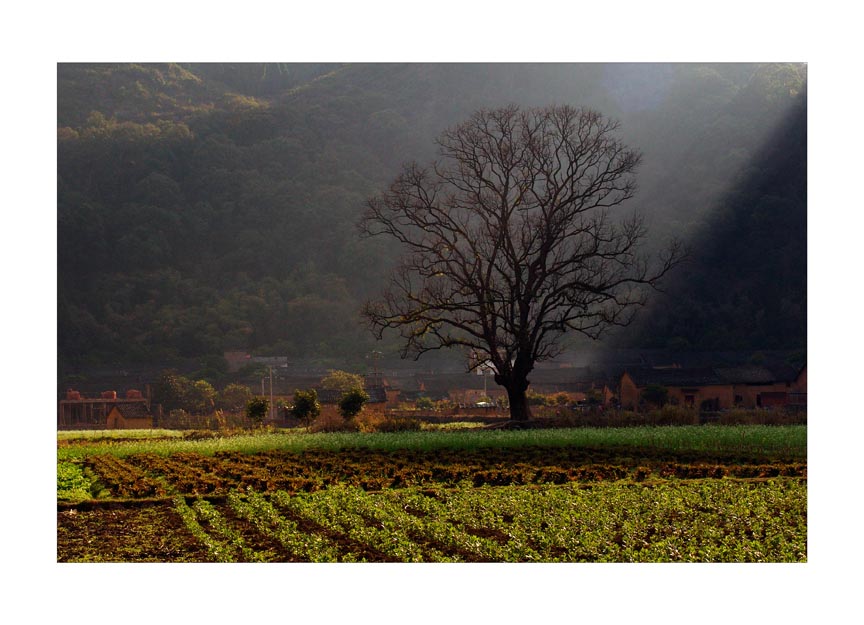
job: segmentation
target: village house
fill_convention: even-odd
[[[244,351],[224,351],[223,357],[227,364],[229,373],[236,373],[244,367],[248,365],[258,365],[282,369],[288,368],[289,361],[287,356],[253,356]]]
[[[149,429],[153,427],[153,417],[149,412],[147,406],[141,403],[130,403],[128,404],[114,404],[109,411],[106,421],[106,429]]]
[[[116,391],[106,391],[101,393],[99,397],[85,397],[78,391],[71,389],[66,391],[65,399],[59,401],[58,418],[58,429],[133,429],[153,427],[153,416],[150,412],[150,399],[134,388],[127,390],[124,397],[118,397]]]
[[[708,411],[724,410],[737,407],[745,408],[806,407],[806,366],[799,369],[783,366],[766,367],[758,366],[716,368],[710,367],[688,368],[673,367],[665,368],[630,368],[621,375],[619,386],[619,401],[622,408],[636,410],[645,407],[643,392],[651,386],[666,390],[668,403]]]
[[[389,376],[384,380],[389,406],[394,409],[401,403],[412,403],[424,396],[434,401],[447,400],[460,407],[472,407],[487,397],[497,404],[507,400],[506,389],[494,382],[492,374],[481,375],[476,372],[430,374],[420,373],[407,376]],[[614,398],[618,377],[608,371],[595,368],[559,368],[538,369],[531,373],[530,392],[546,395],[565,394],[575,403],[583,402],[589,397],[597,397],[602,405],[609,405]]]
[[[531,381],[530,391],[536,393],[544,395],[557,395],[563,393],[572,398],[575,403],[582,403],[589,397],[596,397],[603,406],[611,404],[615,396],[615,389],[618,385],[618,379],[614,370],[610,368],[595,365],[582,367],[559,367],[555,368],[538,366],[529,376]]]
[[[251,363],[251,355],[244,351],[226,351],[223,355],[228,367],[228,371],[231,373],[235,373],[245,366]]]

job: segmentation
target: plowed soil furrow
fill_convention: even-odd
[[[761,478],[781,476],[807,478],[806,464],[793,462],[761,463],[713,462],[684,462],[656,457],[606,457],[602,463],[595,454],[586,455],[573,450],[535,449],[530,452],[516,450],[515,457],[508,460],[501,450],[488,450],[487,454],[472,452],[460,455],[446,450],[427,452],[385,452],[354,450],[339,452],[307,452],[300,454],[281,452],[250,454],[229,453],[206,456],[192,453],[176,454],[168,458],[149,455],[131,456],[115,466],[105,460],[91,461],[95,470],[110,485],[113,496],[135,497],[156,494],[157,488],[149,476],[161,477],[179,493],[218,496],[238,488],[250,488],[267,494],[280,490],[290,492],[312,492],[338,484],[357,486],[370,491],[402,487],[432,485],[454,486],[466,480],[475,485],[562,484],[568,482],[595,482],[626,479],[641,481],[649,479]]]

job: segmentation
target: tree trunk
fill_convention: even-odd
[[[510,418],[512,422],[527,422],[531,416],[526,394],[528,386],[528,381],[524,380],[520,382],[514,382],[506,386],[510,408]]]

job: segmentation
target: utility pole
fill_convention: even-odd
[[[373,386],[379,387],[384,385],[380,374],[378,368],[378,360],[382,354],[382,352],[373,350],[371,353],[371,357],[373,362]]]
[[[274,417],[273,413],[274,409],[273,398],[273,371],[272,366],[269,366],[270,382],[270,404],[269,408],[270,416],[270,420],[274,422]]]

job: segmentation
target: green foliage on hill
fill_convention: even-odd
[[[358,240],[355,225],[367,198],[387,185],[403,161],[434,158],[434,137],[478,108],[514,103],[527,106],[563,103],[590,106],[622,120],[622,137],[645,154],[635,208],[646,211],[658,240],[672,234],[721,232],[721,244],[706,245],[686,280],[703,285],[719,260],[736,259],[735,274],[748,277],[739,283],[727,275],[724,299],[680,289],[678,303],[697,327],[685,333],[668,308],[648,332],[620,337],[624,341],[734,342],[748,348],[764,348],[758,332],[775,327],[770,346],[802,347],[806,291],[799,259],[806,258],[805,214],[806,154],[796,138],[792,152],[762,148],[804,92],[805,68],[789,65],[393,65],[245,64],[62,64],[58,65],[58,345],[61,367],[128,362],[171,364],[237,349],[298,359],[359,359],[373,349],[393,351],[394,345],[376,345],[359,318],[360,304],[375,293],[398,251],[384,242]],[[789,126],[794,137],[806,137],[803,118]]]

